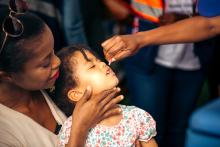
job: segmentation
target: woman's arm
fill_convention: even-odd
[[[119,88],[116,88],[102,92],[102,93],[91,98],[91,92],[92,94],[91,88],[87,88],[86,93],[85,91],[84,95],[76,105],[72,116],[72,123],[71,132],[69,140],[67,147],[83,147],[89,130],[91,128],[96,124],[103,119],[112,115],[117,115],[121,113],[121,110],[118,108],[112,108],[116,103],[120,102],[123,98],[122,96],[116,96],[117,94],[120,90]]]
[[[177,22],[173,24],[161,27],[158,28],[147,32],[143,32],[137,35],[141,38],[139,42],[140,46],[141,47],[147,45],[154,45],[175,43],[190,42],[195,42],[210,38],[215,36],[220,33],[220,16],[210,18],[200,16],[194,17],[180,21]]]
[[[102,44],[102,45],[104,49],[104,53],[107,60],[110,61],[119,60],[132,55],[136,53],[141,47],[151,45],[155,45],[175,43],[179,43],[194,42],[199,41],[213,37],[220,33],[220,16],[212,17],[210,18],[199,16],[195,17],[194,17],[180,21],[176,22],[176,23],[164,26],[148,31],[141,32],[131,35],[126,35],[116,36],[109,39],[103,43]]]

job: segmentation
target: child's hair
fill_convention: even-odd
[[[56,81],[55,86],[55,98],[58,103],[58,105],[65,113],[69,114],[69,109],[72,110],[70,107],[68,110],[64,110],[66,109],[62,107],[66,105],[67,105],[68,101],[69,101],[67,95],[68,91],[71,89],[76,87],[77,86],[76,79],[73,78],[76,77],[71,75],[74,75],[74,70],[76,70],[72,68],[70,60],[71,58],[74,54],[77,51],[81,52],[85,59],[88,60],[89,60],[86,54],[85,55],[85,50],[89,51],[90,52],[94,55],[96,56],[94,52],[88,47],[84,45],[72,45],[67,47],[66,47],[59,51],[57,54],[61,61],[60,69],[60,73],[59,77]]]

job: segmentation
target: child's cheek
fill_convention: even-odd
[[[106,89],[106,86],[104,84],[105,80],[103,76],[104,75],[96,74],[92,74],[92,76],[91,74],[89,78],[91,82],[91,84],[93,87],[93,92],[101,92],[101,91]]]

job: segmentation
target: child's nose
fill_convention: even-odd
[[[100,62],[100,67],[101,69],[106,67],[106,64],[104,62]]]

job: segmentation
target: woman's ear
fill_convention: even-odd
[[[84,93],[74,89],[72,89],[68,91],[67,95],[70,100],[75,102],[79,101],[83,94]]]

